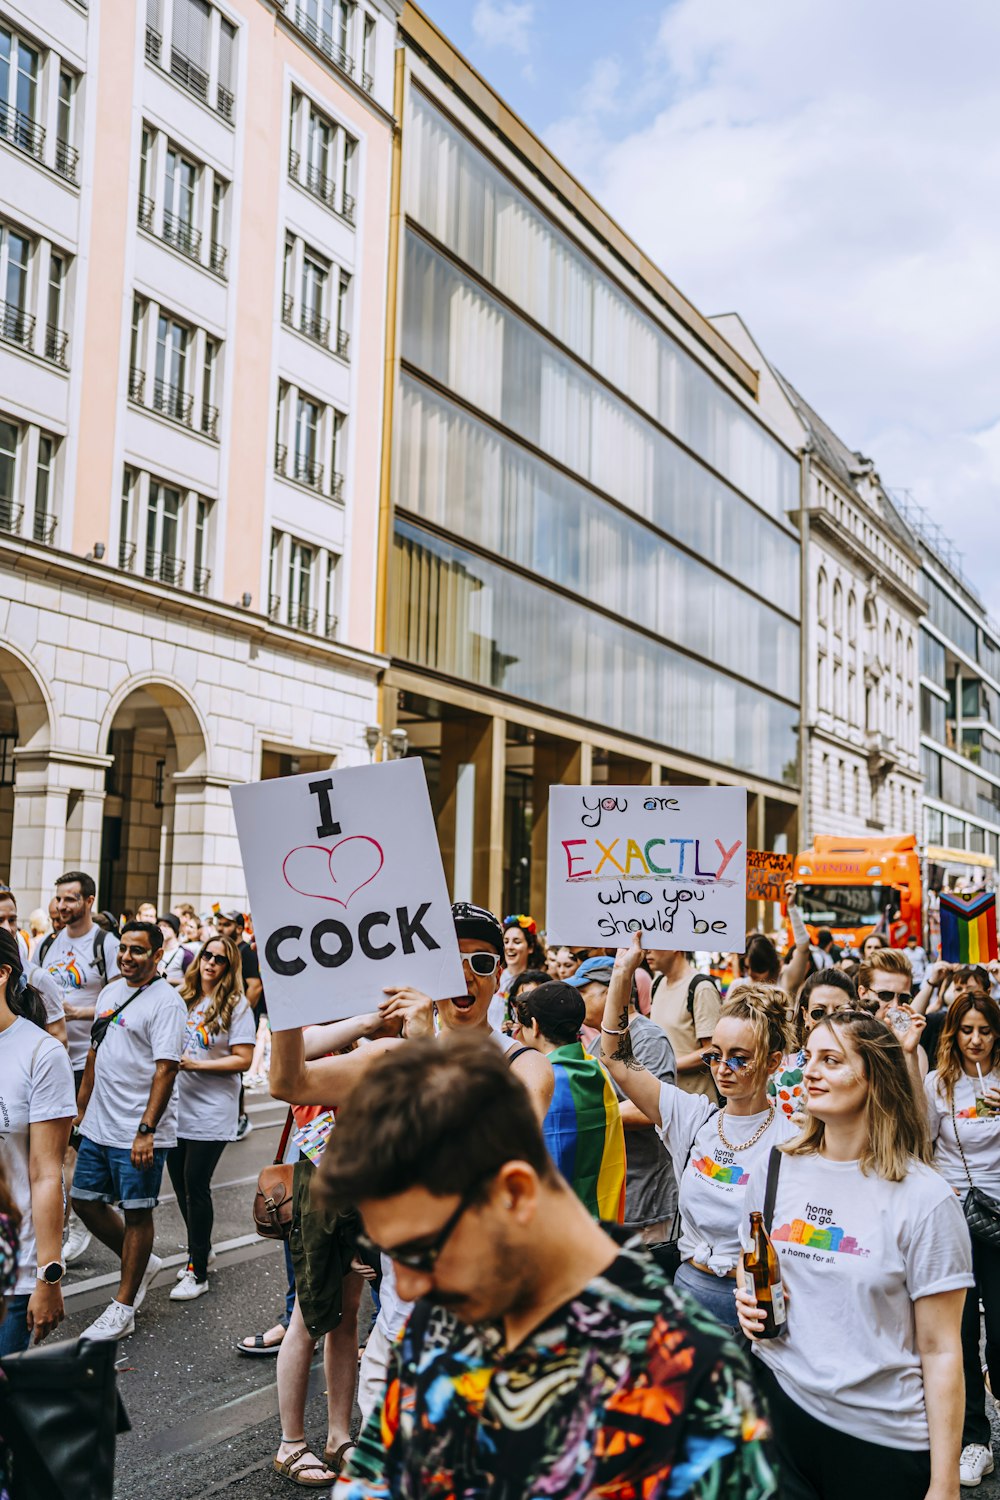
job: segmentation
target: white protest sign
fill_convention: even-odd
[[[465,993],[466,987],[422,762],[415,757],[388,763],[305,774],[230,788],[271,1025],[277,1030],[360,1015],[377,1007],[387,985],[411,986],[438,1000]]]
[[[743,951],[745,946],[745,910],[747,795],[744,788],[721,787],[553,786],[549,792],[549,823],[546,928],[558,943],[605,947],[626,946],[634,930],[643,933],[643,946],[658,949]]]

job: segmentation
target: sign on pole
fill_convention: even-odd
[[[747,850],[747,871],[746,898],[751,901],[780,902],[784,900],[784,884],[793,878],[794,856],[790,854],[776,853],[772,851]]]
[[[644,946],[663,949],[744,951],[745,943],[746,829],[746,792],[744,788],[718,787],[555,786],[550,788],[546,929],[560,943],[607,947],[626,946],[633,931],[642,931]]]
[[[277,1030],[354,1016],[376,1008],[387,985],[410,985],[436,1000],[465,993],[466,987],[422,761],[412,758],[381,764],[311,773],[230,788],[271,1025]]]

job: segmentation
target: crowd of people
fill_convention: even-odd
[[[288,1297],[271,1327],[236,1338],[241,1357],[276,1358],[279,1432],[274,1469],[300,1488],[337,1488],[345,1500],[406,1495],[691,1496],[823,1500],[836,1494],[945,1500],[993,1471],[990,1418],[1000,1350],[1000,966],[945,965],[872,934],[857,953],[810,934],[787,890],[791,940],[751,932],[742,955],[589,948],[546,942],[532,919],[457,902],[452,909],[467,991],[437,1003],[406,985],[389,986],[377,1011],[325,1025],[271,1032],[250,924],[242,911],[96,913],[92,877],[74,870],[58,879],[50,908],[21,925],[14,891],[0,889],[0,1357],[41,1341],[62,1322],[65,1271],[95,1236],[120,1262],[118,1288],[85,1336],[125,1338],[159,1269],[154,1220],[165,1168],[187,1231],[187,1255],[169,1299],[193,1302],[211,1289],[214,1172],[226,1146],[248,1132],[243,1088],[264,1085],[290,1108],[278,1153],[292,1209],[283,1230]],[[751,1211],[760,1215],[775,1250],[787,1317],[773,1338],[747,1272]],[[320,1442],[305,1433],[309,1369],[322,1339],[328,1421]],[[368,1287],[376,1313],[358,1368],[359,1314]]]

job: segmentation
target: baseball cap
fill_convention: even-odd
[[[457,938],[477,940],[488,943],[502,958],[504,954],[503,939],[503,929],[499,921],[493,913],[486,909],[468,902],[457,902],[452,904],[452,912]]]
[[[586,1005],[578,990],[567,981],[549,981],[515,1000],[515,1010],[523,1009],[538,1022],[543,1035],[548,1035],[551,1031],[577,1034],[583,1025],[586,1017]]]
[[[222,917],[226,920],[237,923],[240,925],[245,925],[245,915],[241,910],[234,909],[215,914]]]
[[[606,956],[590,957],[582,963],[574,975],[567,979],[565,983],[575,988],[579,989],[588,983],[595,982],[606,984],[610,982],[613,970],[613,961]]]

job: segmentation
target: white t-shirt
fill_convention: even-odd
[[[175,989],[158,977],[109,1026],[96,1054],[94,1087],[81,1127],[82,1135],[96,1143],[123,1149],[130,1149],[147,1104],[157,1060],[180,1060],[184,1043],[186,1006]],[[154,1147],[170,1147],[176,1144],[177,1094],[176,1086],[155,1132]],[[102,995],[98,1016],[115,1012],[136,989],[119,978]]]
[[[74,1078],[67,1052],[60,1042],[21,1016],[0,1035],[0,1156],[14,1200],[22,1215],[15,1294],[34,1292],[37,1267],[36,1239],[31,1214],[31,1194],[29,1170],[29,1126],[38,1121],[73,1119],[76,1113]]]
[[[236,1140],[241,1074],[180,1071],[177,1082],[177,1134],[181,1139],[218,1142]],[[240,998],[234,1009],[229,1032],[212,1033],[202,1022],[211,1000],[204,998],[187,1011],[183,1053],[201,1062],[209,1058],[216,1060],[231,1056],[233,1045],[255,1045],[256,1026],[252,1010],[245,998]]]
[[[46,1025],[50,1025],[64,1018],[64,1004],[61,990],[52,976],[46,969],[29,960],[24,967],[25,976],[28,984],[36,989],[42,1000],[45,1011]]]
[[[740,1233],[744,1196],[752,1166],[762,1157],[766,1159],[772,1147],[799,1134],[799,1129],[779,1110],[738,1117],[727,1111],[722,1125],[726,1138],[735,1145],[752,1138],[771,1114],[771,1123],[752,1147],[734,1153],[724,1146],[718,1132],[719,1112],[704,1095],[687,1093],[671,1084],[662,1083],[659,1102],[661,1125],[657,1132],[671,1156],[679,1187],[678,1200],[682,1223],[679,1247],[682,1260],[692,1259],[722,1277],[735,1268],[741,1255]]]
[[[49,971],[62,993],[64,1002],[77,1007],[96,1007],[104,984],[94,959],[95,938],[98,929],[94,926],[80,938],[72,938],[65,927],[59,931],[44,958],[43,967]],[[67,1034],[70,1059],[73,1069],[79,1071],[84,1067],[89,1049],[92,1021],[67,1019]],[[118,976],[117,953],[120,941],[111,934],[105,934],[103,949],[108,982]]]
[[[754,1353],[766,1363],[789,1398],[819,1421],[866,1441],[909,1451],[928,1450],[929,1438],[913,1305],[918,1298],[973,1285],[970,1238],[958,1200],[941,1176],[929,1166],[914,1161],[907,1177],[897,1184],[862,1172],[856,1162],[830,1162],[819,1156],[782,1156],[771,1233],[789,1295],[787,1332],[777,1339],[753,1344]],[[746,1193],[742,1231],[749,1248],[749,1210],[763,1209],[768,1161],[764,1156],[755,1164]]]
[[[960,1139],[974,1184],[992,1197],[1000,1199],[1000,1111],[989,1110],[980,1103],[977,1111],[977,1081],[963,1074],[956,1083],[954,1092],[955,1122],[945,1094],[937,1089],[938,1071],[929,1074],[924,1081],[931,1138],[934,1145],[934,1164],[947,1183],[959,1193],[963,1202],[970,1183],[956,1141],[956,1120]],[[1000,1088],[1000,1073],[993,1071],[984,1080],[987,1087]]]

